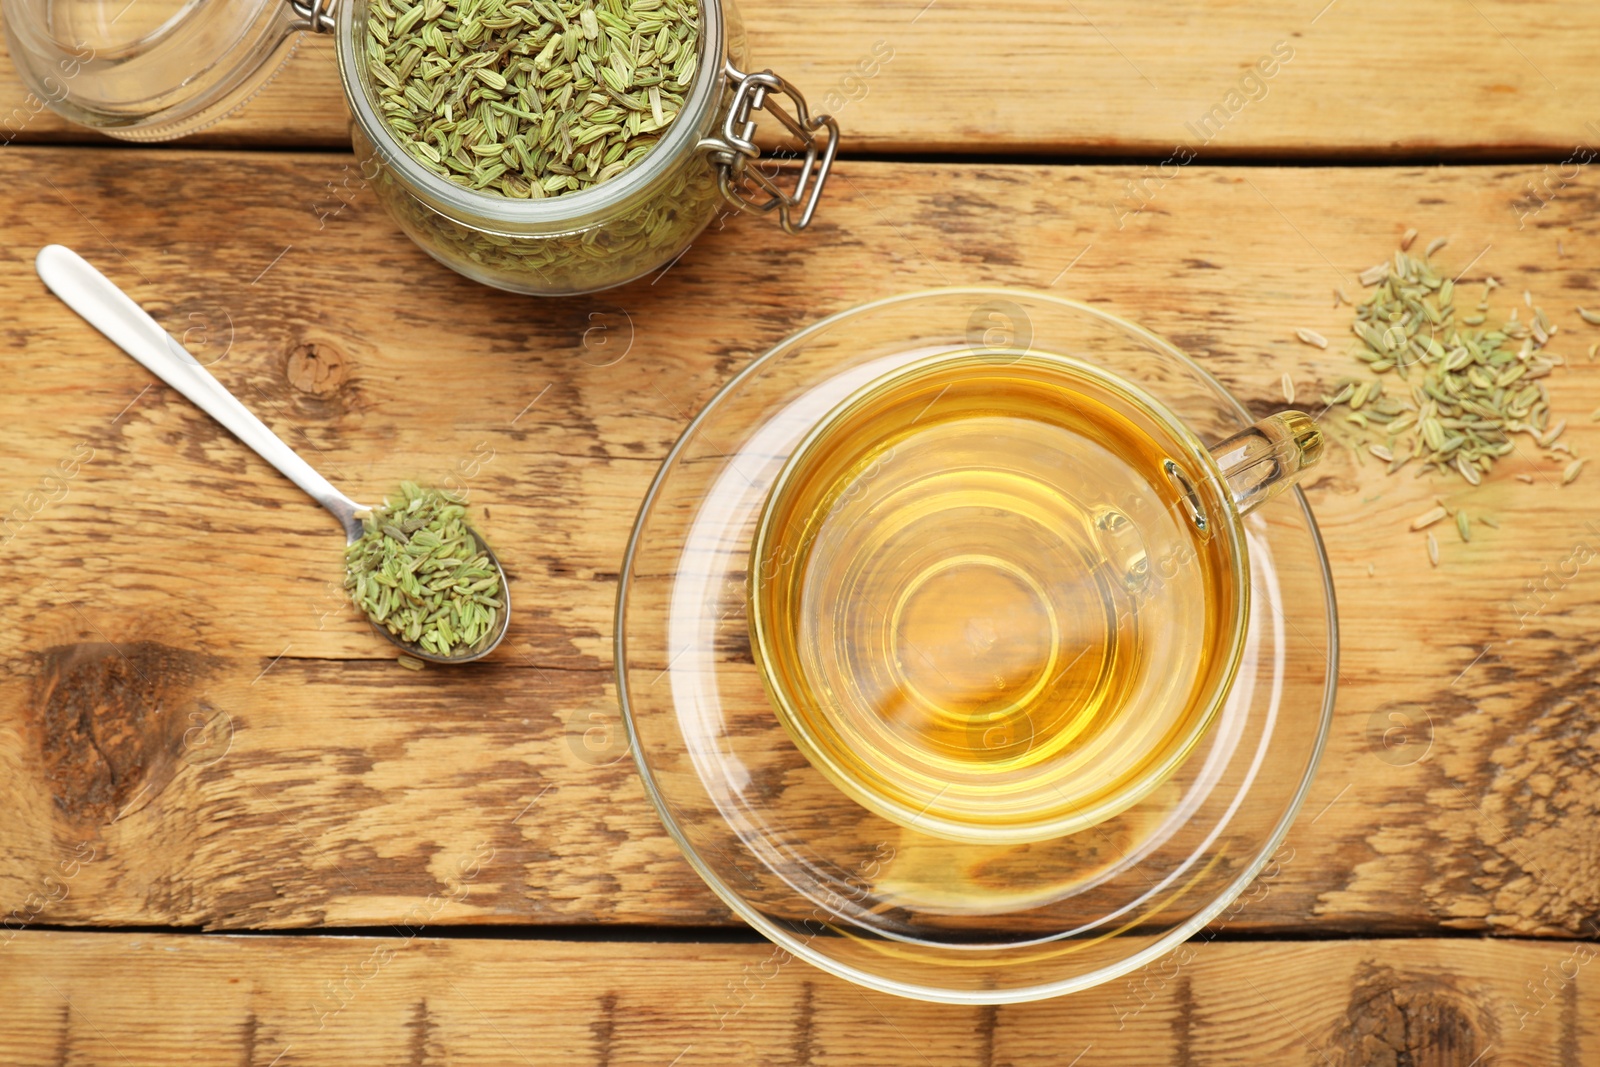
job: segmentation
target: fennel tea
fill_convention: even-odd
[[[1203,734],[1233,680],[1247,603],[1243,549],[1218,476],[1200,446],[1140,395],[1084,363],[1032,354],[986,354],[926,358],[868,387],[823,420],[790,459],[772,491],[753,550],[750,579],[753,646],[779,717],[809,760],[860,804],[903,825],[956,840],[1038,841],[1081,829],[1130,806],[1170,775]]]

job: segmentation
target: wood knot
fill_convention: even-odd
[[[302,393],[319,398],[327,398],[340,390],[348,376],[348,363],[345,356],[334,346],[324,341],[300,343],[290,350],[286,362],[286,376],[291,386]]]
[[[104,824],[146,803],[170,781],[195,722],[193,690],[219,663],[214,658],[148,641],[117,645],[101,642],[77,643],[49,648],[35,656],[38,666],[27,713],[37,735],[45,778],[58,810],[78,824]],[[207,723],[214,716],[199,714],[198,719]]]
[[[1330,1044],[1336,1063],[1346,1067],[1415,1067],[1473,1063],[1498,1035],[1493,1020],[1474,995],[1461,988],[1453,975],[1402,972],[1368,961],[1356,972],[1343,1024]]]
[[[1437,785],[1427,791],[1426,848],[1430,855],[1431,877],[1421,885],[1426,898],[1456,927],[1489,926],[1525,934],[1594,935],[1600,907],[1600,853],[1588,828],[1600,817],[1600,753],[1596,744],[1594,695],[1600,687],[1600,653],[1580,622],[1558,621],[1579,631],[1570,637],[1525,630],[1516,655],[1501,662],[1487,655],[1468,680],[1475,687],[1470,699],[1458,690],[1438,693],[1427,704],[1441,721],[1449,721],[1452,737],[1471,737],[1487,760],[1458,777],[1446,776],[1442,767],[1432,768]]]

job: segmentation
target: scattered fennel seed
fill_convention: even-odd
[[[1322,349],[1328,348],[1328,340],[1318,332],[1304,328],[1296,328],[1295,333],[1300,342]]]
[[[1437,567],[1440,561],[1438,544],[1433,534],[1430,532],[1427,536],[1427,549],[1429,558],[1432,566]]]
[[[1588,324],[1600,326],[1600,313],[1590,311],[1580,306],[1577,309],[1579,316]]]
[[[1470,525],[1470,521],[1467,512],[1463,510],[1456,513],[1455,520],[1458,533],[1462,542],[1470,542],[1471,538]]]
[[[1366,300],[1354,308],[1351,330],[1357,342],[1351,353],[1366,366],[1369,375],[1339,378],[1321,399],[1329,408],[1344,405],[1367,443],[1376,443],[1390,453],[1390,474],[1415,461],[1418,477],[1430,472],[1456,475],[1470,485],[1480,485],[1499,460],[1515,450],[1514,435],[1525,434],[1549,453],[1565,425],[1552,420],[1544,379],[1560,364],[1560,357],[1542,351],[1557,330],[1543,310],[1535,306],[1532,319],[1519,322],[1515,309],[1503,325],[1490,326],[1485,312],[1457,318],[1456,283],[1425,258],[1401,252],[1362,275],[1374,287]],[[1480,309],[1500,283],[1486,279]]]
[[[1441,505],[1436,507],[1412,520],[1410,527],[1412,531],[1422,530],[1448,517],[1449,511]]]
[[[1400,247],[1402,251],[1408,251],[1418,235],[1418,230],[1415,228],[1408,228],[1405,232],[1400,243]]]
[[[1385,262],[1371,267],[1360,273],[1358,279],[1363,286],[1369,288],[1378,284],[1388,277],[1389,264]]]

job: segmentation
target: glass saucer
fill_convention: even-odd
[[[1252,423],[1248,413],[1214,379],[1167,342],[1131,324],[1081,304],[1032,293],[965,288],[899,296],[838,314],[781,343],[726,385],[684,431],[645,498],[621,571],[616,632],[619,697],[641,777],[666,827],[705,882],[741,917],[786,950],[838,976],[887,993],[951,1003],[1016,1003],[1080,990],[1136,969],[1175,947],[1220,913],[1269,862],[1306,794],[1331,722],[1337,653],[1335,605],[1325,553],[1305,499],[1295,490],[1244,519],[1252,589],[1245,645],[1233,688],[1211,728],[1179,769],[1138,804],[1084,830],[1045,841],[999,844],[951,840],[885,819],[847,797],[800,753],[777,716],[751,652],[747,570],[758,518],[783,465],[818,421],[869,382],[931,352],[1031,351],[1084,360],[1140,386],[1209,446]]]

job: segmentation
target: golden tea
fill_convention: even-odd
[[[753,646],[779,716],[808,759],[859,803],[904,825],[954,839],[993,841],[1039,840],[1084,828],[1136,802],[1170,774],[1203,734],[1227,690],[1238,658],[1246,601],[1244,550],[1223,499],[1224,487],[1199,445],[1128,387],[1077,361],[1033,354],[989,353],[925,358],[861,391],[822,421],[790,459],[772,490],[752,552],[750,583]]]

